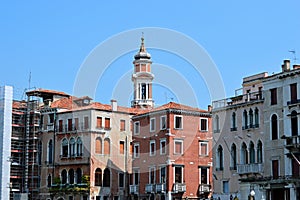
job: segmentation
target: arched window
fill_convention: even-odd
[[[230,162],[230,169],[232,170],[236,170],[237,168],[237,158],[236,145],[234,144],[232,144],[230,153],[231,157]]]
[[[66,184],[67,182],[67,172],[65,168],[63,171],[62,169],[61,176],[61,182],[62,184]]]
[[[69,146],[70,152],[70,156],[73,157],[75,156],[75,140],[76,139],[72,138],[71,137],[69,145],[70,147]]]
[[[250,109],[249,114],[249,127],[252,128],[253,128],[253,111],[254,110]]]
[[[214,133],[216,133],[220,132],[219,120],[219,116],[217,115],[216,114],[214,121]]]
[[[298,135],[298,120],[297,113],[296,111],[292,111],[291,116],[291,130],[292,136],[294,136]]]
[[[247,129],[248,127],[248,117],[247,112],[248,111],[244,110],[243,115],[243,129]]]
[[[98,154],[102,154],[102,141],[100,137],[98,137],[97,139],[96,137],[95,146],[95,153]]]
[[[255,153],[254,144],[251,140],[249,147],[250,155],[250,163],[255,163]]]
[[[75,170],[71,169],[69,171],[69,184],[74,184],[75,174],[74,176],[74,171]]]
[[[247,145],[244,143],[243,142],[241,149],[241,164],[248,164],[248,156]]]
[[[105,155],[109,155],[110,153],[110,139],[109,138],[105,138],[104,141],[104,153]]]
[[[48,151],[47,154],[48,152],[47,158],[48,156],[48,163],[51,164],[52,164],[53,160],[53,143],[51,138],[48,143]]]
[[[104,171],[103,183],[103,187],[110,187],[110,171],[107,167]]]
[[[231,122],[231,130],[234,131],[236,130],[236,113],[234,112],[232,113]]]
[[[102,170],[99,168],[97,168],[95,172],[95,178],[94,183],[95,181],[94,185],[97,186],[102,186]]]
[[[223,170],[223,149],[221,145],[219,145],[217,151],[217,169],[215,170],[219,171]]]
[[[42,148],[43,150],[42,146],[42,142],[40,141],[39,141],[38,146],[38,164],[41,165],[42,161]]]
[[[78,137],[76,142],[77,146],[77,156],[82,156],[82,141],[80,137]]]
[[[62,157],[68,157],[69,153],[68,155],[68,141],[65,137],[62,141]]]
[[[254,121],[255,124],[255,127],[259,127],[259,112],[258,108],[255,108],[254,119],[255,123]]]
[[[79,168],[77,168],[76,173],[76,183],[78,184],[82,183],[82,170]]]
[[[262,161],[262,154],[263,156],[262,149],[262,142],[260,141],[258,141],[257,148],[257,161],[258,163],[262,163],[263,159]]]
[[[278,138],[278,124],[277,115],[275,114],[273,114],[271,118],[271,126],[272,140],[277,140]]]
[[[51,187],[52,183],[52,179],[50,173],[47,178],[47,187]]]

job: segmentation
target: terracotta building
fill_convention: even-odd
[[[117,106],[117,102],[113,100],[110,105],[107,105],[91,101],[91,98],[87,97],[78,98],[69,96],[55,100],[52,95],[48,93],[49,100],[41,110],[41,130],[40,139],[42,147],[40,152],[41,166],[40,198],[45,199],[62,199],[75,200],[96,199],[94,200],[118,198],[119,199],[125,199],[128,195],[128,181],[131,170],[131,154],[130,150],[131,138],[130,122],[134,109]],[[34,91],[42,96],[47,95],[43,90]]]
[[[133,135],[133,175],[130,187],[130,192],[135,199],[149,198],[152,199],[179,199],[187,197],[191,198],[195,198],[199,197],[206,198],[210,195],[212,180],[211,174],[212,170],[212,157],[210,149],[212,148],[211,137],[211,116],[209,112],[171,102],[162,106],[141,114],[136,115],[132,118],[134,126]]]

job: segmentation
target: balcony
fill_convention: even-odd
[[[200,184],[198,190],[198,191],[200,195],[206,193],[210,193],[211,191],[211,185],[207,184]]]
[[[299,135],[291,136],[284,136],[286,135],[282,136],[281,138],[286,140],[286,144],[285,146],[289,151],[294,152],[298,152],[300,148],[300,137]]]
[[[154,193],[155,192],[154,189],[155,187],[154,186],[156,185],[152,184],[146,184],[145,188],[145,192],[148,193]]]
[[[212,105],[213,109],[223,108],[228,106],[232,106],[250,102],[260,101],[264,100],[263,95],[261,91],[251,93],[243,94],[236,96],[228,98],[215,101],[212,102]]]
[[[300,99],[294,99],[290,101],[287,101],[287,105],[290,106],[295,105],[300,103]]]
[[[179,193],[186,192],[186,184],[184,183],[174,183],[173,187],[173,191],[176,193]]]
[[[138,194],[139,192],[139,186],[137,185],[130,185],[130,186],[129,190],[130,194]]]
[[[166,189],[166,184],[164,183],[160,183],[155,185],[155,189],[156,193],[165,193]]]
[[[261,163],[254,163],[250,164],[241,164],[237,165],[237,172],[239,175],[248,174],[256,174],[263,173],[263,164]]]

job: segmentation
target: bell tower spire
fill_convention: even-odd
[[[154,102],[152,98],[152,80],[154,79],[154,75],[151,72],[151,66],[152,62],[151,60],[151,56],[146,50],[144,42],[144,36],[142,33],[140,49],[134,57],[134,62],[133,60],[134,67],[134,71],[132,77],[133,84],[134,88],[134,96],[132,102],[132,107],[149,109],[153,107],[154,106]]]

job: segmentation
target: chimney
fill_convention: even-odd
[[[112,99],[111,102],[112,111],[117,111],[117,101]]]
[[[290,60],[284,60],[284,64],[282,66],[282,72],[285,72],[290,71]]]
[[[299,64],[295,64],[294,66],[293,64],[293,69],[296,70],[296,69],[300,69],[300,65]]]
[[[212,110],[212,106],[210,105],[208,105],[208,112],[211,112]]]

